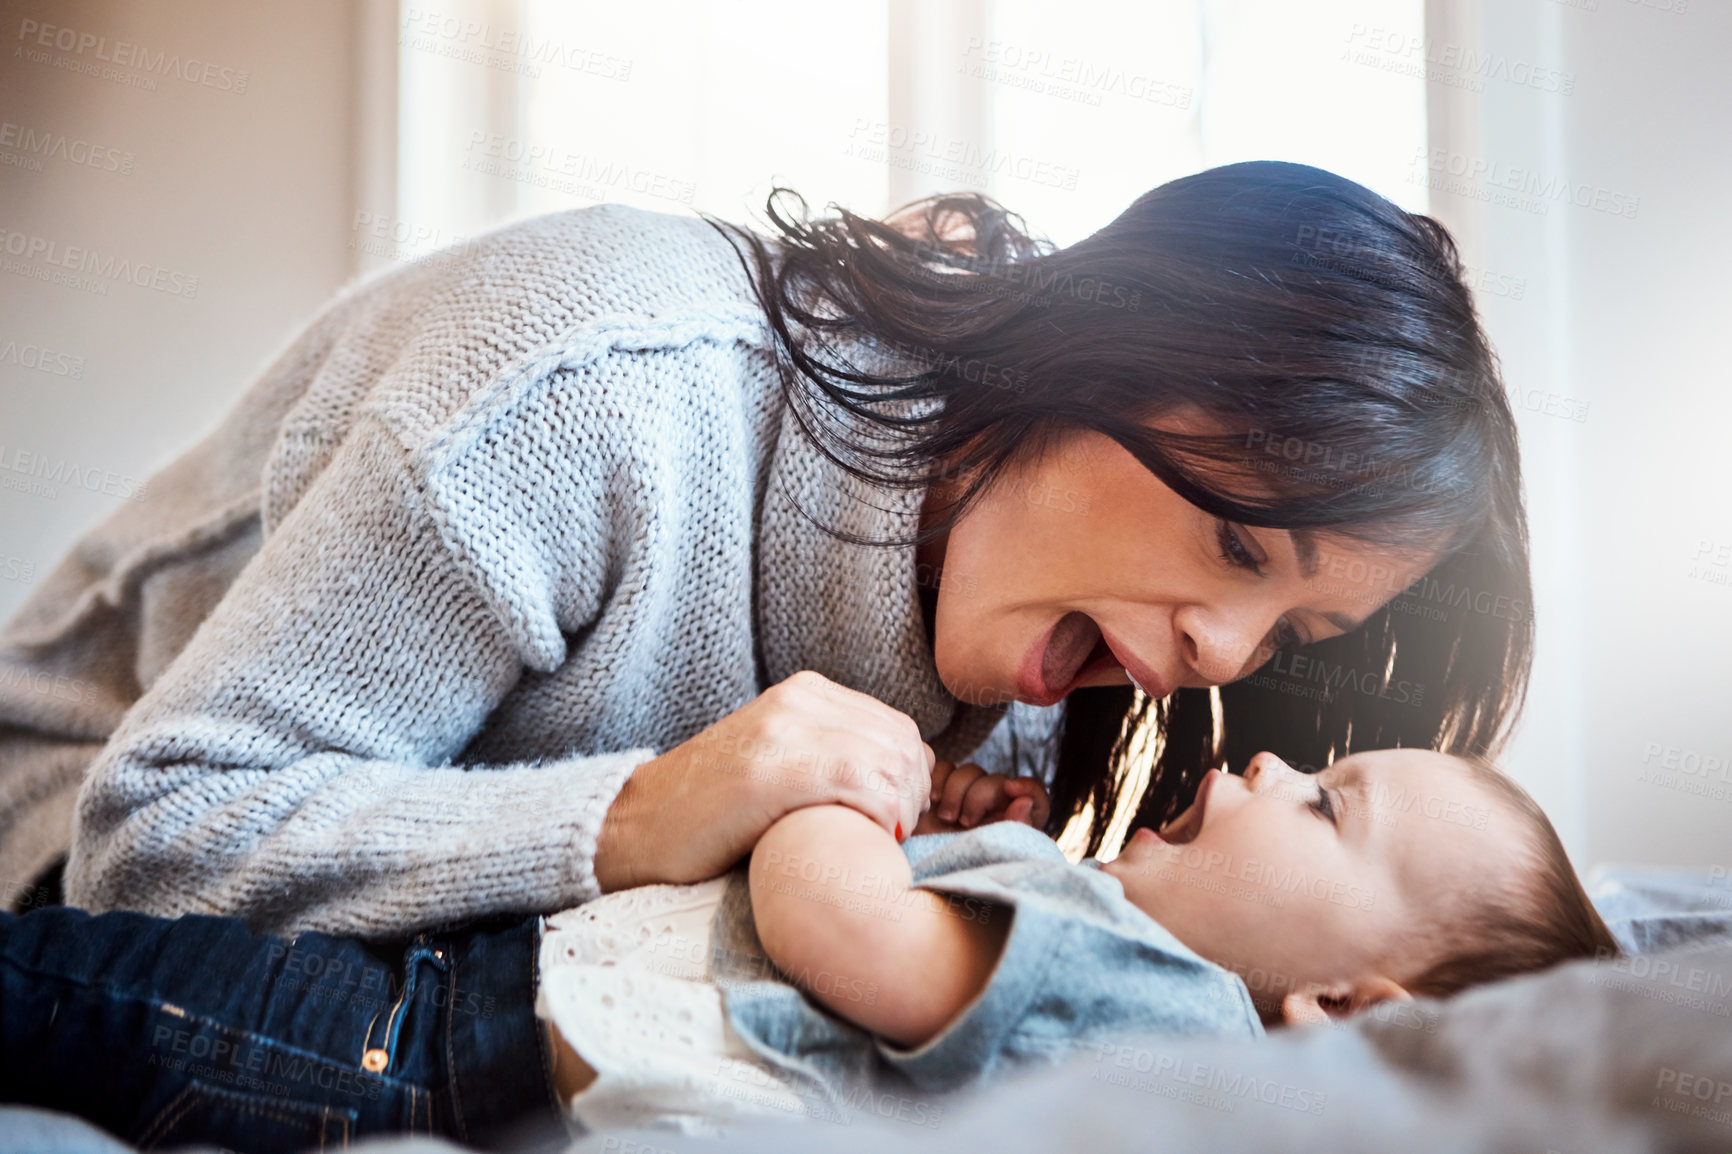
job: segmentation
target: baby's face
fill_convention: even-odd
[[[1143,827],[1134,832],[1117,858],[1102,868],[1121,883],[1128,898],[1196,952],[1241,974],[1266,1013],[1293,990],[1331,986],[1375,975],[1399,982],[1412,977],[1437,948],[1431,935],[1453,915],[1448,896],[1509,878],[1518,867],[1520,838],[1513,817],[1452,757],[1425,750],[1381,750],[1345,757],[1317,774],[1301,774],[1268,752],[1253,757],[1243,776],[1211,773],[1191,807],[1167,824],[1163,835]]]

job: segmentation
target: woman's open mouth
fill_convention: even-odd
[[[1017,680],[1019,696],[1031,704],[1046,706],[1061,700],[1080,685],[1108,670],[1125,670],[1133,682],[1151,697],[1164,696],[1168,691],[1149,674],[1147,685],[1129,671],[1094,619],[1081,612],[1073,611],[1062,616],[1031,649],[1025,659]]]
[[[1095,621],[1084,613],[1073,611],[1062,616],[1029,651],[1018,678],[1018,693],[1032,704],[1044,706],[1056,703],[1082,682],[1107,669],[1122,668]]]

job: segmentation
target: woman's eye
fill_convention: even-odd
[[[1219,520],[1217,524],[1217,536],[1223,562],[1233,567],[1244,569],[1260,576],[1262,568],[1246,547],[1236,528],[1224,520]]]

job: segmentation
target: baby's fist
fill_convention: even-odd
[[[934,766],[929,807],[913,831],[915,835],[945,832],[956,832],[999,821],[1016,821],[1039,829],[1044,828],[1050,809],[1050,802],[1045,789],[1037,779],[988,773],[973,762],[960,765],[939,761]]]

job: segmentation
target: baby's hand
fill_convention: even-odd
[[[1029,777],[1012,777],[989,773],[972,762],[960,765],[939,761],[934,766],[930,796],[931,806],[921,817],[912,833],[916,835],[959,832],[979,825],[1008,820],[1027,824],[1037,829],[1044,828],[1051,807],[1047,792],[1037,779]]]

